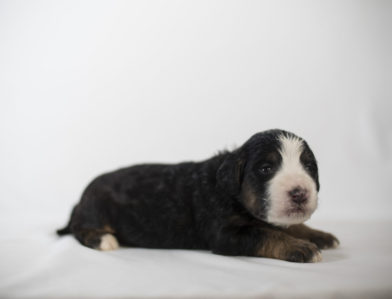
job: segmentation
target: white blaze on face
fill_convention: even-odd
[[[289,137],[282,135],[279,139],[281,143],[281,148],[280,153],[282,158],[281,167],[269,183],[268,189],[269,197],[269,208],[267,216],[267,221],[275,225],[286,226],[301,223],[309,219],[311,215],[317,207],[317,193],[316,184],[309,174],[304,169],[300,161],[300,157],[303,150],[303,143],[301,139],[291,136]],[[303,211],[294,211],[295,205],[291,200],[288,192],[298,187],[307,191],[308,199],[303,208]]]

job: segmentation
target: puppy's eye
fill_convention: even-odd
[[[273,169],[272,170],[272,165],[268,164],[263,164],[259,170],[260,173],[264,175],[266,175],[272,173]]]
[[[313,170],[314,168],[314,167],[313,163],[309,162],[304,164],[304,168],[308,170]]]

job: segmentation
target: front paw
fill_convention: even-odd
[[[322,259],[321,253],[318,247],[313,243],[307,241],[301,240],[297,240],[297,242],[290,244],[288,248],[287,249],[285,260],[292,262],[305,263],[320,262]]]
[[[320,231],[314,231],[311,235],[309,239],[312,243],[316,244],[319,249],[325,249],[336,248],[338,247],[340,243],[339,241],[334,235]]]

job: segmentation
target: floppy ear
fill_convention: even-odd
[[[245,165],[245,158],[241,156],[239,152],[230,153],[220,166],[217,171],[216,177],[217,181],[217,186],[224,191],[232,195],[236,195],[240,192],[243,176],[243,172]]]

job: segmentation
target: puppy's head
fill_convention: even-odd
[[[226,185],[226,190],[236,195],[247,210],[255,217],[275,225],[284,226],[301,223],[309,219],[317,206],[319,186],[317,163],[312,151],[303,139],[289,132],[280,130],[272,130],[255,134],[245,144],[230,155],[223,163],[218,171],[218,180]]]

